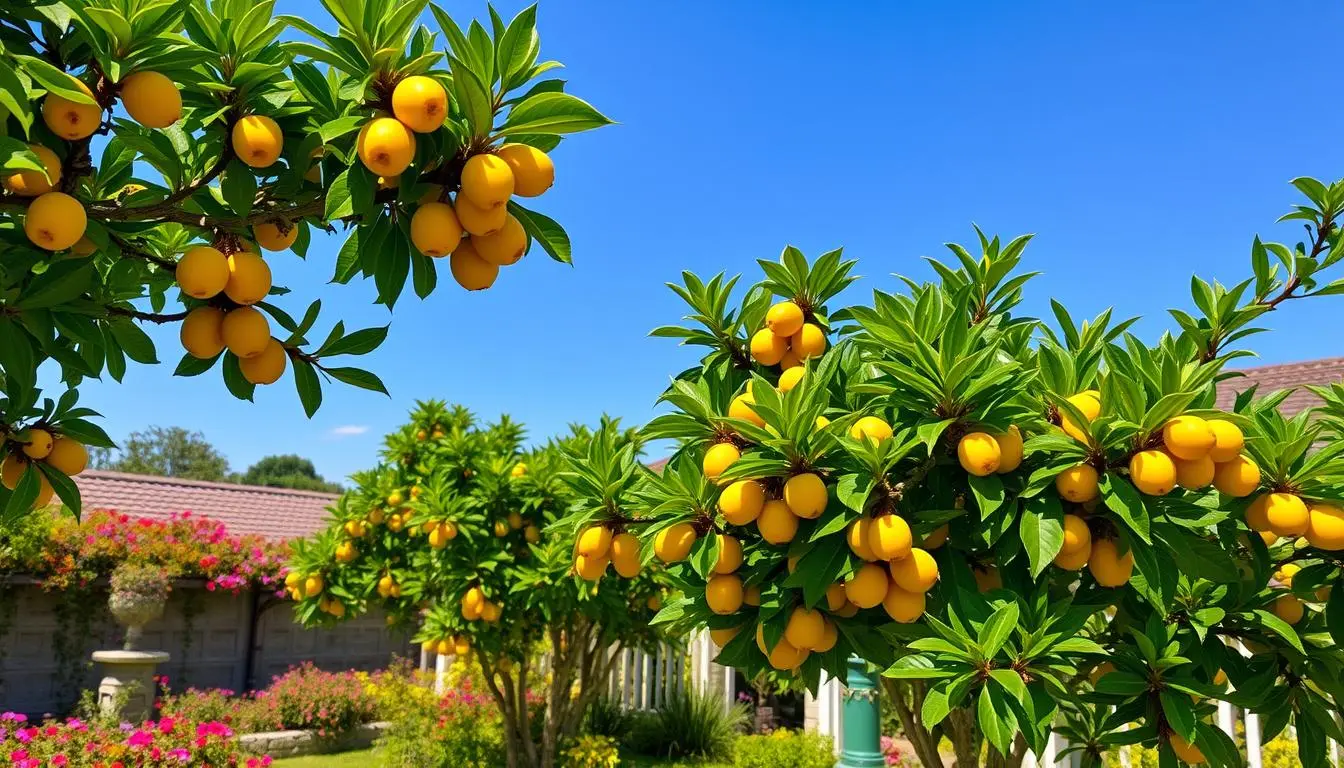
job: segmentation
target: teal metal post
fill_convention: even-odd
[[[885,765],[880,744],[880,729],[881,725],[879,694],[874,679],[867,670],[867,662],[857,656],[851,656],[848,661],[848,670],[844,699],[842,729],[843,733],[843,748],[837,768],[876,768]]]

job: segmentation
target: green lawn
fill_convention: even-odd
[[[316,755],[284,759],[280,759],[273,762],[273,768],[376,768],[379,764],[373,755],[372,750],[361,750],[359,751],[325,755]]]

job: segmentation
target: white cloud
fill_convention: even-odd
[[[333,437],[343,437],[361,435],[368,431],[369,427],[365,425],[342,425],[334,428],[329,431],[329,435]]]

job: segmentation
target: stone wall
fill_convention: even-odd
[[[410,655],[413,651],[407,635],[388,631],[383,614],[376,611],[331,629],[304,629],[292,621],[290,604],[243,593],[236,595],[206,591],[196,584],[177,584],[162,618],[146,626],[143,648],[170,652],[172,661],[160,668],[176,691],[189,687],[240,690],[265,687],[272,677],[303,661],[310,661],[327,670],[384,668],[394,655]],[[32,716],[66,712],[78,699],[80,690],[96,688],[100,673],[89,657],[94,650],[121,647],[122,632],[107,612],[104,590],[75,600],[63,593],[46,593],[35,585],[13,584],[0,588],[4,609],[0,616],[0,711],[18,711]],[[260,609],[254,635],[251,628],[254,604]],[[248,637],[253,645],[249,667]]]

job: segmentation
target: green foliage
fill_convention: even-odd
[[[735,743],[733,749],[733,768],[829,768],[836,763],[830,738],[814,733],[781,729],[767,735],[751,735],[740,737]]]
[[[726,759],[732,755],[734,742],[747,725],[749,717],[747,708],[739,702],[725,708],[721,697],[709,692],[700,692],[689,687],[684,693],[669,696],[666,702],[645,719],[638,721],[632,729],[631,747],[642,754],[679,758],[690,757],[709,759]]]
[[[338,492],[343,489],[339,483],[329,482],[318,474],[311,460],[292,454],[263,457],[249,467],[243,474],[235,478],[241,484],[330,492]]]
[[[108,449],[91,452],[91,466],[96,469],[207,481],[225,481],[228,477],[229,465],[226,457],[221,453],[198,431],[190,431],[180,427],[167,427],[151,426],[144,430],[131,432],[116,451]]]
[[[565,747],[560,764],[563,768],[615,768],[620,762],[616,740],[612,737],[593,734],[584,734],[575,738]]]
[[[604,696],[600,696],[593,701],[585,714],[583,729],[585,733],[601,736],[613,737],[619,741],[624,739],[629,732],[633,721],[631,713],[627,712],[619,700]]]

